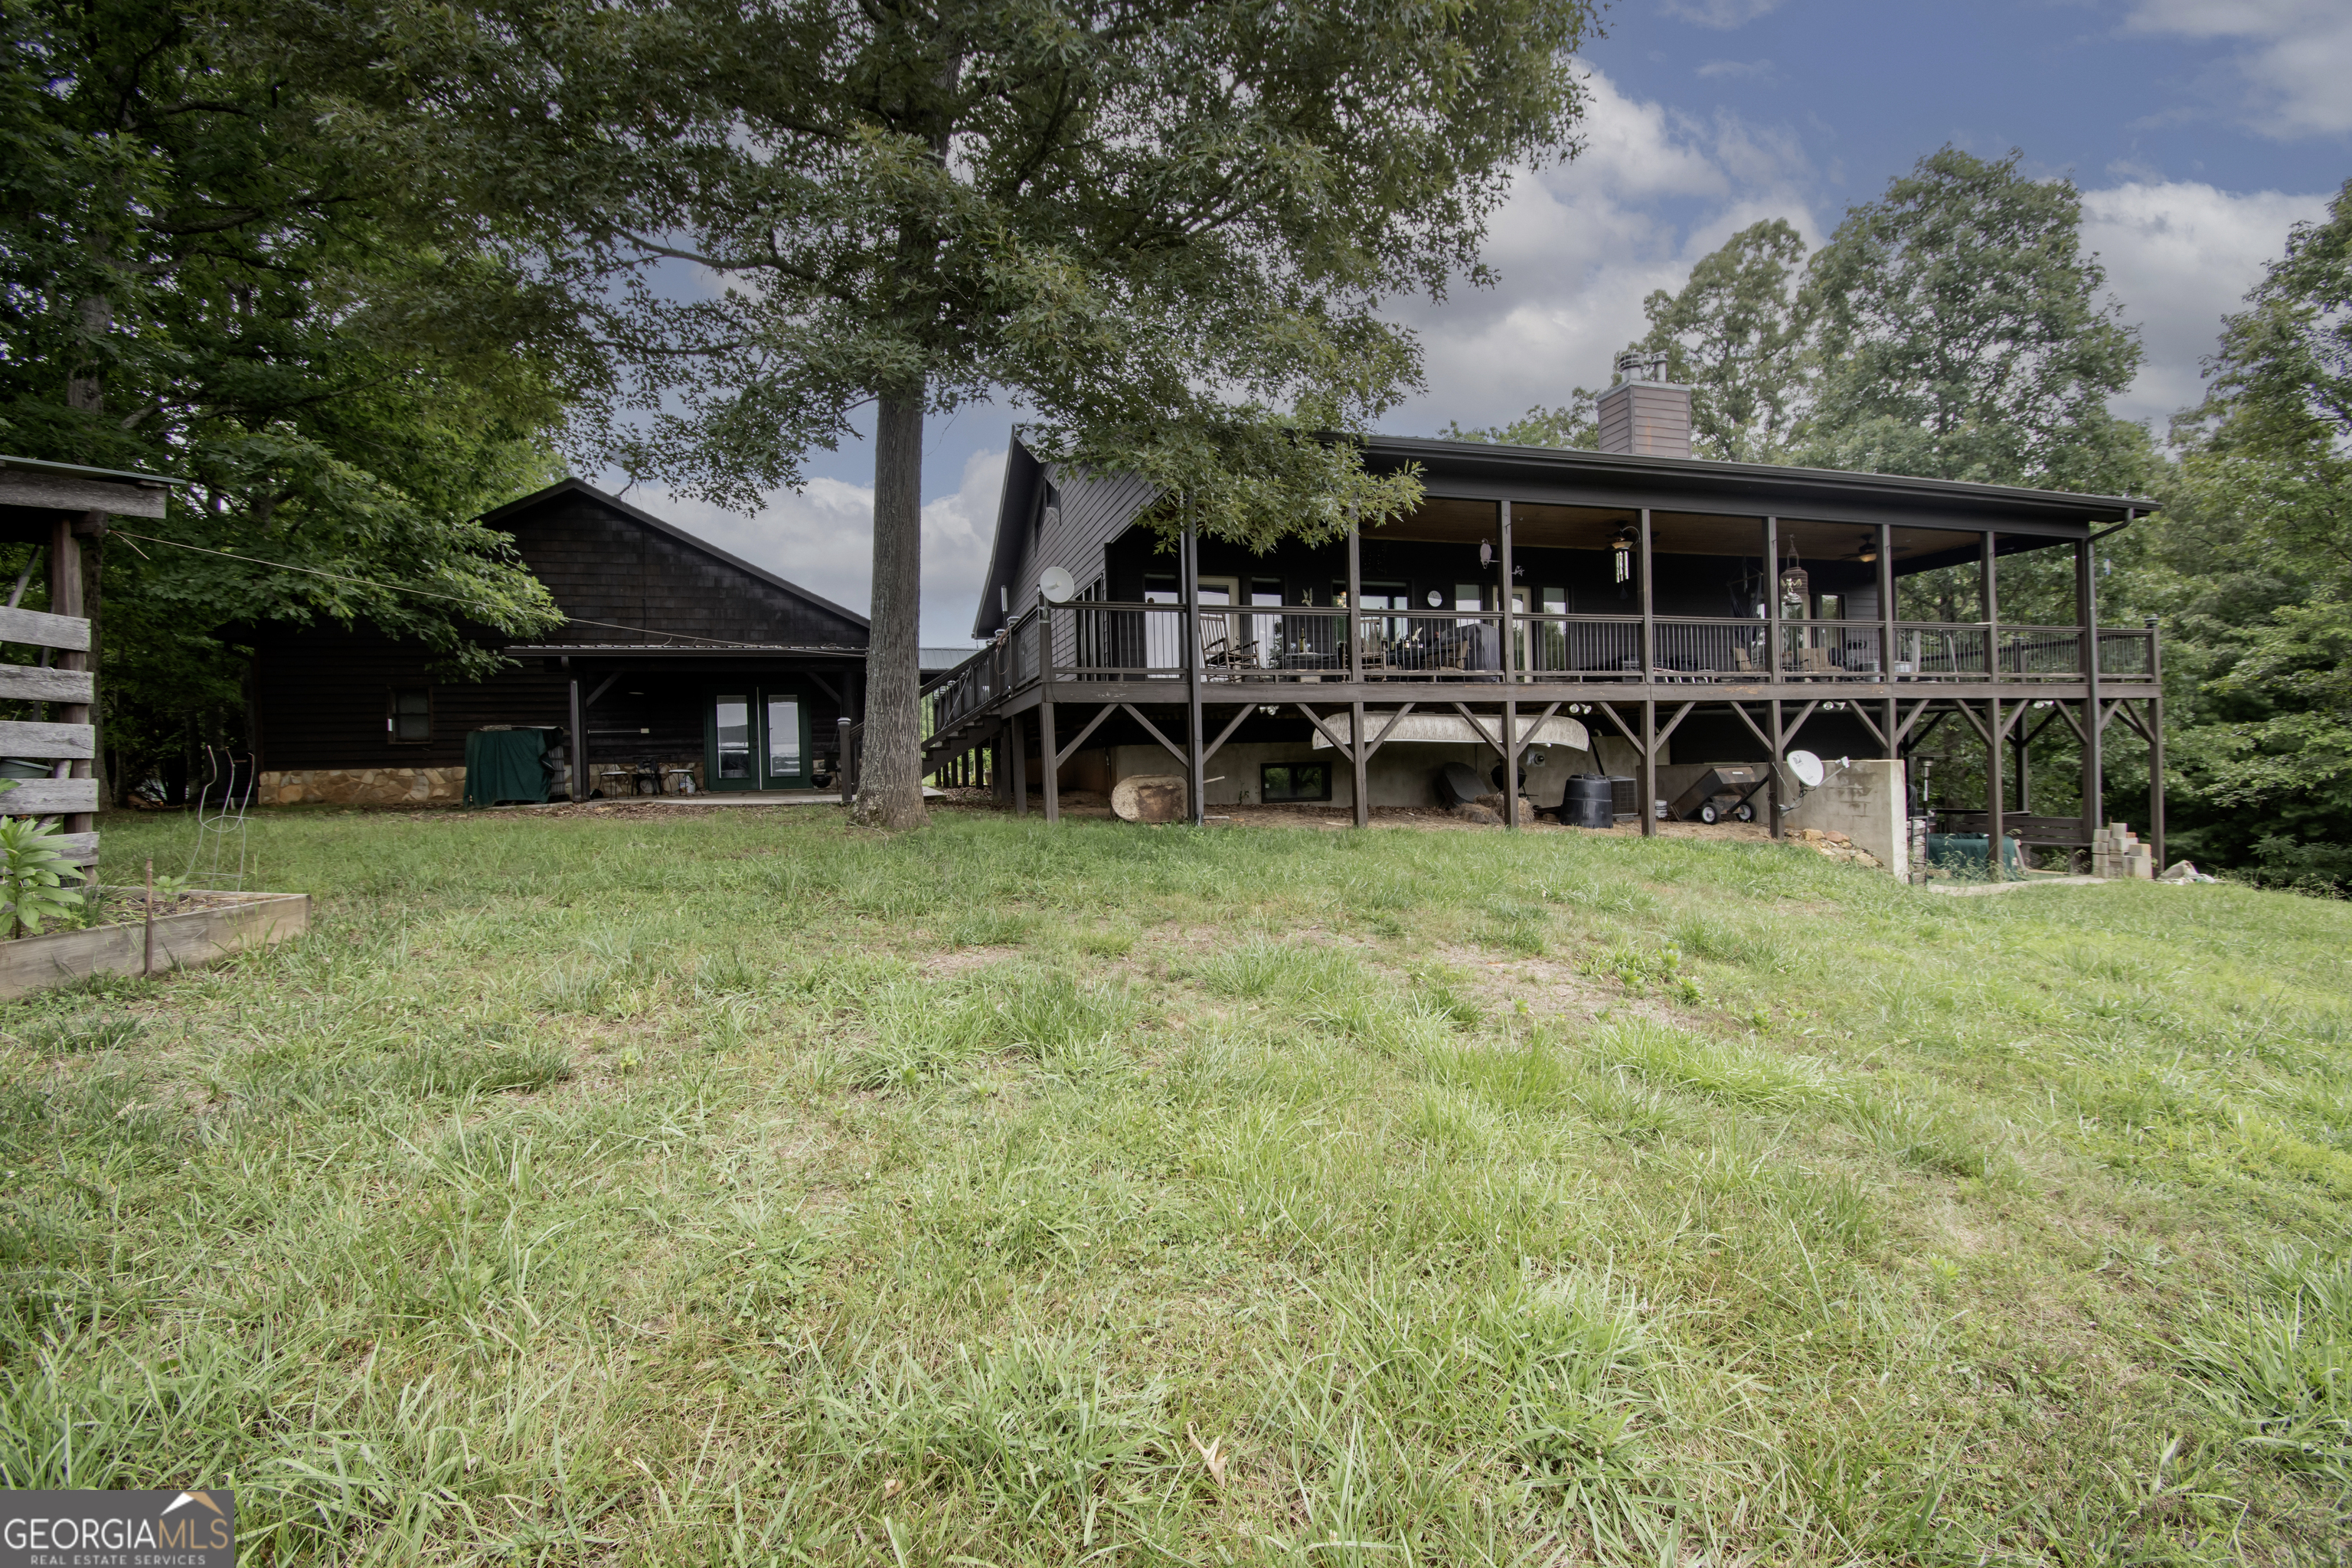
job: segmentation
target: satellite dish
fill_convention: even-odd
[[[1038,583],[1039,591],[1047,601],[1054,603],[1066,603],[1076,595],[1076,584],[1070,573],[1061,566],[1048,566],[1041,573]]]
[[[1801,784],[1808,788],[1820,786],[1825,776],[1824,765],[1817,756],[1809,752],[1801,750],[1788,753],[1787,763]]]

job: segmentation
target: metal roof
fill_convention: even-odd
[[[1856,497],[1918,501],[1932,499],[2064,510],[2074,515],[2105,512],[2119,521],[2126,513],[2153,511],[2158,503],[2149,498],[2109,496],[1903,475],[1614,453],[1374,434],[1361,439],[1366,455],[1426,462],[1435,459],[1453,468],[1464,466],[1511,467],[1643,483],[1673,479],[1707,489],[1751,489],[1832,492]]]

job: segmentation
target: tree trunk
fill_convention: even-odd
[[[926,818],[920,784],[919,637],[923,401],[919,391],[882,395],[877,426],[871,615],[863,747],[852,819],[861,825],[896,829],[920,826]]]

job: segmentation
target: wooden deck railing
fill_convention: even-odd
[[[2086,633],[2082,627],[1973,623],[1781,620],[1777,651],[1765,620],[1652,616],[1648,657],[1643,658],[1643,616],[1469,611],[1348,610],[1325,606],[1203,605],[1199,608],[1200,674],[1203,683],[1304,686],[1344,680],[1470,683],[1657,685],[1850,682],[2041,684],[2083,681]],[[1031,609],[1014,619],[1002,637],[927,687],[928,733],[943,733],[1037,681],[1048,659],[1052,682],[1181,684],[1187,677],[1187,614],[1180,605],[1085,602]],[[2154,665],[2154,631],[2102,627],[2095,637],[2101,679],[2146,681]]]

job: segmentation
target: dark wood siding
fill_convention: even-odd
[[[568,614],[606,626],[576,625],[538,639],[549,643],[625,643],[661,639],[664,633],[733,641],[803,646],[865,647],[866,627],[808,599],[758,578],[683,541],[652,528],[583,491],[556,493],[539,505],[499,517],[494,524],[511,533],[526,563]]]
[[[1040,528],[1013,588],[1013,605],[1015,613],[1035,603],[1038,581],[1045,567],[1058,565],[1067,570],[1081,591],[1107,573],[1106,547],[1120,538],[1153,499],[1153,489],[1144,480],[1119,475],[1094,477],[1054,465],[1046,470],[1059,517],[1053,526]]]
[[[567,681],[560,672],[514,669],[478,683],[436,679],[430,671],[436,656],[419,645],[399,643],[366,628],[353,631],[315,631],[261,640],[256,653],[255,692],[260,721],[257,746],[264,770],[434,767],[462,764],[467,732],[485,725],[566,724]],[[386,729],[387,698],[393,688],[429,688],[433,704],[431,739],[423,742],[394,742]]]
[[[574,622],[542,641],[608,647],[613,654],[678,636],[733,642],[845,649],[839,661],[825,661],[824,677],[836,692],[861,665],[867,628],[854,616],[726,559],[572,482],[495,514],[491,524],[513,535],[524,561]],[[255,746],[266,771],[461,766],[467,732],[488,725],[569,725],[569,671],[539,658],[476,683],[435,676],[432,650],[362,630],[265,631],[255,636]],[[614,679],[586,716],[592,761],[699,761],[704,752],[704,702],[715,688],[798,687],[809,713],[812,752],[832,753],[840,706],[815,680],[782,670],[778,658],[746,652],[740,671],[698,662],[695,669],[647,667]],[[385,725],[392,689],[429,688],[433,705],[431,734],[424,742],[396,742]],[[614,668],[606,656],[590,656],[583,687],[602,685]]]

